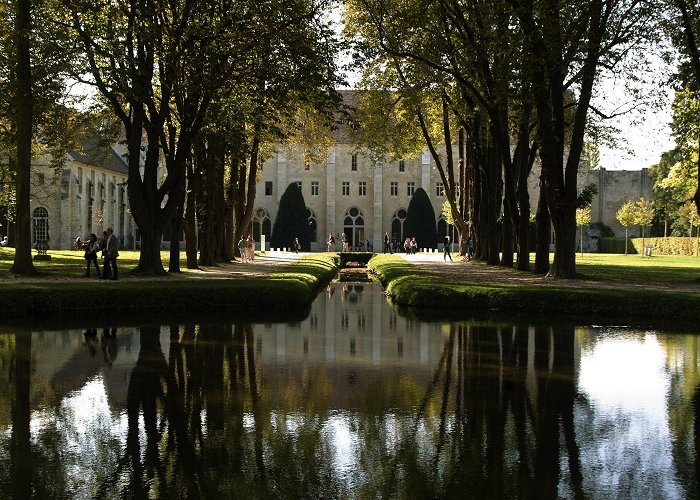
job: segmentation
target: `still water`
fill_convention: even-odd
[[[501,322],[419,323],[396,314],[377,285],[337,285],[319,296],[304,322],[281,324],[199,324],[0,333],[0,498],[20,498],[693,498],[697,497],[700,383],[700,348],[697,336],[619,327],[529,325]]]

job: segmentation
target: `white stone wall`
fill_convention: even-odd
[[[84,240],[91,231],[99,236],[108,227],[112,227],[124,246],[133,243],[135,225],[128,210],[128,199],[124,185],[124,225],[120,228],[119,192],[120,184],[126,182],[126,175],[102,168],[83,164],[73,160],[68,159],[58,173],[43,159],[38,159],[33,164],[30,210],[32,215],[37,207],[44,207],[48,212],[50,245],[51,249],[60,250],[71,249],[75,240],[79,235]],[[88,220],[88,205],[90,198],[88,191],[88,181],[94,182],[92,218]],[[101,193],[100,186],[104,179],[104,193]],[[79,171],[82,170],[82,183],[81,185]]]
[[[281,150],[264,163],[257,185],[256,209],[263,208],[267,211],[273,225],[276,216],[280,197],[291,182],[301,182],[303,195],[307,206],[314,214],[317,222],[317,242],[312,244],[312,250],[323,250],[329,233],[333,233],[339,248],[346,214],[352,207],[359,208],[364,222],[363,241],[370,240],[375,250],[381,250],[384,232],[391,232],[392,219],[399,208],[407,209],[411,197],[407,193],[407,184],[412,181],[416,189],[423,186],[429,196],[436,214],[436,225],[441,213],[444,196],[436,196],[436,183],[440,178],[429,155],[422,158],[408,158],[404,160],[405,171],[399,172],[399,161],[391,161],[388,157],[380,164],[375,164],[359,151],[357,155],[357,171],[352,171],[352,155],[358,152],[352,144],[337,144],[330,150],[326,164],[312,164],[306,170],[301,151],[288,152]],[[266,182],[272,182],[272,195],[265,195]],[[315,180],[319,185],[318,195],[312,195],[312,184]],[[366,183],[365,195],[359,195],[360,182]],[[343,195],[343,185],[349,182],[349,195]],[[397,191],[394,196],[391,191],[392,182],[397,183]]]

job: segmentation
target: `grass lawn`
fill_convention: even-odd
[[[583,253],[576,256],[577,271],[582,277],[598,281],[606,281],[618,283],[656,283],[666,285],[678,284],[679,285],[700,283],[700,258],[691,256],[661,256],[643,257],[639,255],[600,254],[595,253]]]
[[[337,274],[337,254],[329,253],[310,254],[288,265],[272,269],[268,274],[257,274],[231,279],[178,279],[171,275],[151,279],[108,281],[94,279],[56,280],[51,278],[64,277],[82,277],[85,271],[85,261],[80,253],[68,251],[52,251],[52,260],[36,262],[41,275],[47,279],[19,281],[8,279],[0,285],[0,313],[21,314],[43,314],[64,311],[123,311],[128,312],[230,310],[275,311],[309,306],[319,290]],[[120,275],[134,268],[138,260],[138,252],[120,251],[119,263]],[[11,250],[2,249],[0,264],[0,277],[10,277]],[[167,251],[162,256],[167,260]]]
[[[459,314],[494,311],[530,314],[557,314],[602,317],[621,317],[666,320],[694,319],[700,309],[700,292],[683,290],[683,285],[696,284],[700,274],[700,266],[689,257],[676,257],[644,259],[631,259],[616,255],[593,254],[580,260],[577,268],[590,279],[601,284],[576,286],[575,280],[522,283],[506,276],[501,280],[479,282],[469,281],[468,272],[460,278],[449,278],[420,269],[398,256],[379,255],[370,260],[369,267],[377,274],[392,298],[399,305],[431,310],[443,310]],[[637,286],[627,288],[623,285],[639,283],[658,284],[668,286],[668,290],[649,289]]]
[[[86,263],[82,251],[64,250],[49,250],[49,254],[52,258],[46,261],[34,261],[34,265],[41,276],[52,277],[79,277],[85,275]],[[119,273],[123,275],[134,269],[138,263],[140,252],[131,250],[120,250],[118,259]],[[14,248],[1,247],[0,252],[0,278],[5,278],[9,276],[9,271],[12,265],[14,257]],[[187,270],[186,265],[186,256],[184,251],[181,251],[181,271],[186,272],[199,272],[196,270]],[[168,265],[169,251],[163,250],[160,255],[166,270]],[[98,255],[98,261],[102,270],[103,261]],[[94,265],[91,273],[94,273]]]

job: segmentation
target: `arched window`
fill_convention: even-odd
[[[437,231],[438,241],[441,242],[444,240],[445,235],[447,235],[448,231],[448,225],[446,220],[445,220],[444,216],[441,215],[437,223]]]
[[[364,218],[360,210],[356,207],[351,207],[346,213],[344,218],[343,231],[346,235],[348,239],[348,243],[350,247],[359,247],[362,242],[364,242],[365,236]]]
[[[269,242],[271,234],[271,223],[270,219],[269,214],[264,208],[259,208],[255,211],[255,215],[253,221],[253,237],[257,243],[261,241],[261,235],[265,234],[266,241]]]
[[[391,234],[392,238],[396,238],[400,242],[402,243],[404,239],[404,223],[407,215],[407,211],[402,208],[396,211],[392,219],[391,228]],[[412,235],[405,235],[408,236],[414,236]]]
[[[310,242],[317,242],[317,221],[315,215],[311,210],[307,208],[306,213],[307,211],[307,216],[309,227]]]
[[[33,241],[35,243],[42,241],[49,241],[49,226],[48,211],[43,207],[38,207],[33,212],[33,223],[32,227]]]

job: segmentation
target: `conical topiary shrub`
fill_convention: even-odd
[[[422,188],[418,188],[414,193],[408,206],[406,219],[404,223],[404,237],[415,237],[419,248],[437,248],[437,233],[435,213],[431,203],[427,194]]]
[[[270,240],[270,246],[273,248],[286,248],[291,249],[295,238],[298,238],[303,251],[310,251],[310,236],[306,205],[301,190],[296,182],[292,182],[287,188],[281,197]]]

